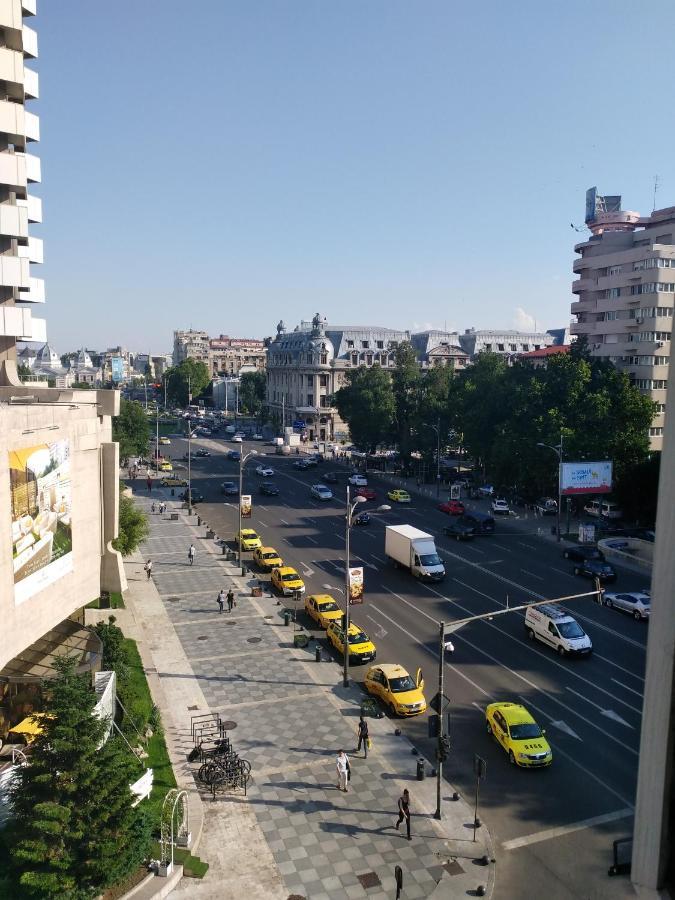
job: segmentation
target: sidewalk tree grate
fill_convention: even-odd
[[[381,881],[378,875],[374,872],[367,872],[356,876],[364,889],[368,889],[373,887],[377,887],[381,885]]]
[[[287,899],[288,900],[306,900],[308,899],[304,896],[306,895],[295,894],[291,894]]]
[[[256,636],[252,637],[248,637],[247,642],[253,644],[261,642],[261,638]]]
[[[462,867],[457,861],[453,859],[443,864],[443,868],[449,875],[453,876],[463,874],[465,870]]]
[[[171,602],[173,603],[180,602],[181,598],[177,597],[167,597],[165,602]]]

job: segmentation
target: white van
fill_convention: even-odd
[[[588,515],[607,518],[608,519],[620,519],[623,514],[617,503],[606,500],[592,500],[584,506],[584,510]]]
[[[592,651],[592,642],[575,619],[563,610],[553,605],[541,605],[527,608],[524,624],[530,640],[539,640],[556,650],[560,656],[571,655],[589,655]]]

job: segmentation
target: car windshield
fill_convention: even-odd
[[[349,635],[349,644],[359,644],[368,642],[369,638],[364,632],[360,631],[358,633],[354,633]]]
[[[339,609],[338,605],[333,601],[327,601],[327,602],[319,604],[319,608],[321,612],[335,611]]]
[[[576,621],[558,623],[559,634],[564,638],[579,638],[583,637],[585,633]]]
[[[437,554],[424,554],[420,556],[421,564],[425,566],[437,566],[441,565],[441,560]]]
[[[286,573],[282,575],[282,580],[289,581],[294,581],[299,580],[299,575],[298,577],[297,573],[292,572],[290,573]]]
[[[264,559],[274,559],[278,558],[278,554],[276,552],[272,551],[273,552],[264,553],[263,556]]]
[[[389,679],[389,686],[392,693],[400,693],[415,690],[416,685],[409,673],[404,676]]]
[[[542,736],[541,728],[535,723],[523,723],[510,726],[510,735],[513,740],[521,740],[538,738]]]
[[[246,540],[253,540],[258,538],[257,534],[253,531],[244,531],[243,534],[243,538]]]

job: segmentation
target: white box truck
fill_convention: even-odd
[[[409,525],[398,525],[396,526],[387,526],[385,530],[385,556],[393,562],[394,566],[408,568],[414,576],[427,581],[441,581],[445,575],[445,568],[437,553],[433,536]]]

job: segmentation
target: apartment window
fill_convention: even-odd
[[[655,406],[655,411],[660,414],[665,413],[666,408],[666,404],[664,403],[656,403]]]
[[[497,345],[498,349],[498,351],[503,352],[505,349],[505,345],[500,343],[500,344]]]
[[[656,285],[656,290],[659,292],[675,292],[675,283],[665,283],[658,282]]]
[[[351,355],[351,359],[352,365],[358,365],[358,353],[352,353]]]
[[[535,350],[539,350],[541,349],[541,345],[539,344],[535,344],[534,347]]]
[[[354,341],[352,340],[347,340],[347,347],[349,348],[353,348],[354,346]]]
[[[320,362],[322,365],[326,365],[328,361],[328,357],[327,353],[321,353],[320,358]]]
[[[510,344],[510,349],[512,352],[516,352],[517,350],[517,345],[515,344]]]
[[[655,260],[658,267],[666,268],[671,267],[675,268],[675,258],[659,258]]]
[[[655,436],[662,436],[663,434],[663,427],[650,427],[649,432],[650,436],[654,437]]]
[[[319,377],[319,381],[320,387],[326,387],[328,382],[328,376],[326,375],[320,375]]]
[[[661,365],[668,365],[669,361],[669,356],[654,356],[654,365],[658,366]]]
[[[615,309],[614,311],[609,311],[603,314],[600,321],[612,321],[618,319],[618,313]]]
[[[608,272],[609,276],[614,276],[620,274],[622,270],[622,266],[620,265],[610,266]]]
[[[673,307],[657,307],[655,313],[657,317],[673,317]]]
[[[645,355],[632,358],[632,364],[644,366],[653,366],[655,358],[653,356],[649,356]]]
[[[492,351],[492,345],[491,343],[487,344],[487,342],[484,346],[484,350],[490,352],[488,351]]]
[[[608,299],[615,299],[621,296],[621,289],[617,287],[609,289],[608,294]]]
[[[383,340],[379,340],[375,342],[378,349],[384,349],[384,342]]]
[[[655,340],[659,342],[671,342],[671,332],[659,331],[655,333]]]
[[[369,354],[366,355],[366,365],[368,366],[372,366],[373,362],[373,355],[369,353]]]
[[[631,295],[639,295],[648,293],[652,293],[657,291],[657,285],[654,281],[650,283],[646,283],[634,285],[631,285]]]
[[[321,408],[325,408],[329,407],[328,397],[325,395],[321,395],[320,400],[320,406]]]
[[[310,407],[314,405],[314,395],[308,392],[307,397],[307,405]]]
[[[399,346],[397,341],[389,341],[388,344],[388,348],[391,349],[395,349]]]
[[[368,349],[369,347],[369,341],[365,340],[364,339],[361,343],[362,349]]]
[[[525,352],[529,351],[529,344],[525,343],[524,345],[523,343],[523,351],[525,351]]]

